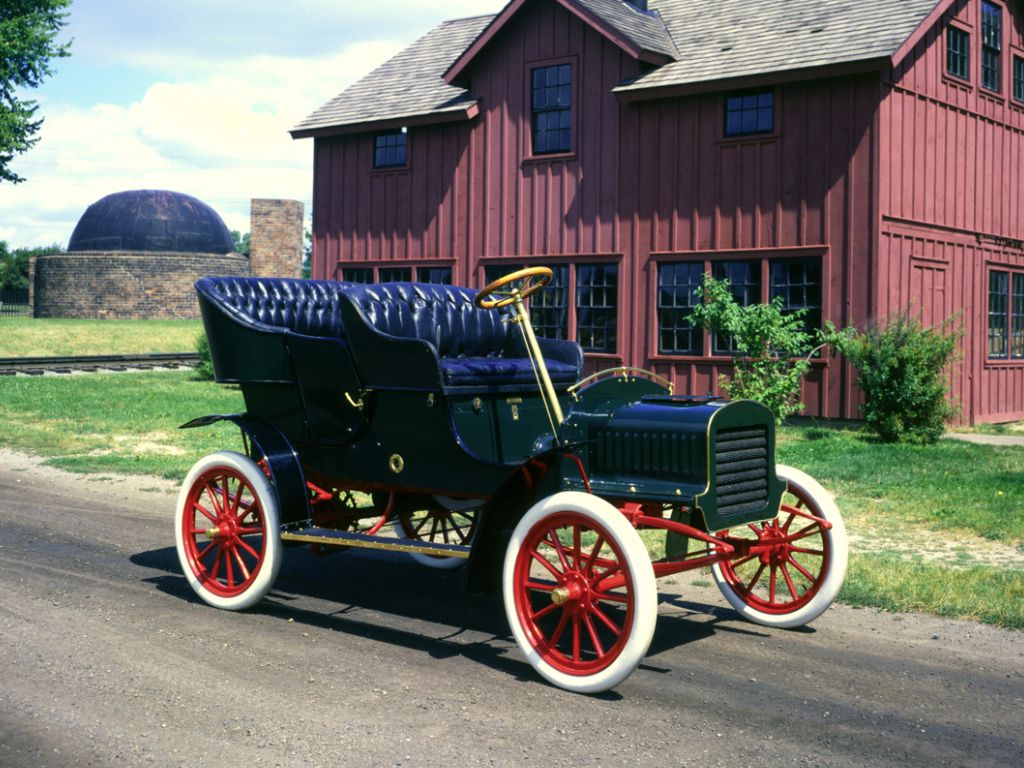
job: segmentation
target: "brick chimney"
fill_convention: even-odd
[[[252,275],[256,277],[301,277],[302,266],[304,205],[299,200],[253,199],[251,203],[250,224],[250,256]]]

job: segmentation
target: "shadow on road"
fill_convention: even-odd
[[[447,571],[427,569],[401,555],[363,551],[349,551],[319,558],[307,549],[293,549],[288,552],[274,589],[263,603],[246,611],[419,651],[436,659],[460,656],[502,671],[520,680],[536,680],[528,664],[508,652],[513,642],[499,594],[467,594],[462,570]],[[682,656],[670,652],[724,632],[762,637],[763,633],[733,623],[739,616],[727,608],[688,601],[677,595],[663,594],[656,632],[643,669],[667,673],[674,670],[660,665],[675,659],[684,664]],[[161,573],[142,579],[160,591],[188,603],[203,604],[184,580],[173,546],[134,554],[130,559],[135,565]],[[310,599],[336,604],[337,610],[320,610],[308,604]],[[423,631],[414,631],[396,624],[414,621],[427,623]],[[619,695],[611,691],[603,696],[615,700]]]

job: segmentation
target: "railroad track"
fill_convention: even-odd
[[[79,371],[111,371],[142,370],[156,368],[192,367],[200,361],[197,353],[154,353],[148,354],[86,356],[0,358],[0,376],[17,374],[40,375],[47,373],[69,373]]]

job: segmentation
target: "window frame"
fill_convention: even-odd
[[[611,351],[590,351],[583,349],[585,358],[599,360],[622,361],[623,340],[628,333],[620,328],[624,303],[624,285],[622,259],[622,254],[596,254],[592,255],[574,254],[570,256],[485,257],[478,262],[476,269],[477,284],[480,288],[487,284],[487,269],[502,270],[506,274],[528,266],[547,266],[553,269],[566,267],[565,304],[565,336],[546,338],[563,338],[579,342],[578,271],[579,267],[598,266],[615,266],[619,272],[614,294],[616,315],[615,348]]]
[[[779,112],[778,108],[779,102],[778,91],[774,86],[734,92],[724,94],[722,98],[722,138],[727,141],[769,137],[778,135]],[[742,100],[751,97],[759,98],[765,95],[770,95],[772,100],[771,109],[771,127],[766,129],[756,128],[752,130],[744,130],[742,128],[732,133],[729,128],[730,100],[741,99],[741,105],[739,111],[740,115],[750,110],[745,109],[742,105]],[[758,104],[753,107],[753,111],[757,114],[763,108]]]
[[[384,261],[375,260],[366,262],[347,262],[341,263],[336,267],[334,279],[343,282],[356,282],[360,284],[378,284],[382,282],[418,282],[428,284],[444,284],[442,283],[430,283],[426,280],[421,279],[421,270],[440,269],[448,269],[454,282],[455,265],[453,261],[436,262],[411,260],[407,262],[394,260]],[[410,269],[410,279],[406,281],[384,281],[380,279],[382,270],[390,269]],[[369,272],[372,278],[369,282],[349,280],[346,273],[353,270],[361,272]]]
[[[946,51],[944,75],[960,82],[971,83],[971,31],[959,25],[949,24],[946,30]],[[963,74],[951,70],[950,59],[952,55],[963,56],[964,66]],[[962,52],[952,50],[953,32],[961,36],[966,45],[966,50]]]
[[[1019,107],[1024,105],[1024,51],[1013,50],[1011,54],[1011,69],[1012,77],[1011,98],[1014,105]]]
[[[1002,95],[1005,78],[1003,76],[1003,55],[1006,47],[1004,39],[1005,23],[1003,6],[993,0],[981,0],[979,7],[979,32],[980,48],[979,61],[979,85],[981,90],[989,94]],[[987,25],[986,20],[986,6],[995,10],[998,21],[998,47],[993,46],[986,42]],[[995,81],[994,86],[986,82],[986,69],[992,69],[995,74]],[[986,61],[986,57],[994,55],[995,67],[990,67]]]
[[[985,359],[987,364],[1024,365],[1024,267],[1017,267],[993,264],[989,267],[986,294],[986,314]],[[1006,287],[1001,310],[993,311],[993,281],[998,274],[1006,277]],[[993,322],[993,315],[1001,317],[1001,334],[1004,350],[1003,354],[993,354],[994,329]]]
[[[579,148],[579,100],[581,71],[576,56],[549,58],[526,61],[524,65],[523,89],[525,110],[528,117],[528,130],[523,131],[523,159],[528,162],[542,162],[575,158]],[[570,76],[569,91],[570,102],[569,107],[570,136],[569,149],[545,152],[536,152],[535,147],[535,130],[533,100],[533,70],[569,65]]]
[[[731,353],[716,352],[712,331],[702,331],[703,337],[701,355],[660,352],[660,326],[657,308],[658,304],[658,273],[661,265],[675,263],[702,263],[704,272],[714,272],[714,265],[719,263],[759,261],[760,287],[760,302],[767,302],[771,295],[771,265],[776,262],[794,260],[815,260],[819,265],[820,289],[819,322],[823,324],[828,317],[828,308],[830,304],[830,249],[826,246],[800,246],[789,248],[717,251],[684,251],[652,253],[648,288],[654,300],[649,303],[655,307],[654,313],[648,313],[647,357],[650,361],[723,363],[734,359]],[[824,360],[816,358],[811,361],[814,365],[824,364]]]
[[[372,170],[376,172],[390,172],[408,170],[409,166],[409,133],[408,128],[404,126],[396,129],[374,132],[373,137]],[[398,136],[404,137],[400,147],[402,154],[402,163],[380,164],[378,161],[382,150],[386,152],[393,147],[386,146],[382,147],[378,145],[379,140]]]

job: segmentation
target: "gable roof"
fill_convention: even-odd
[[[554,0],[635,58],[649,63],[660,64],[677,59],[679,53],[666,27],[656,10],[643,11],[625,0]],[[474,42],[453,63],[443,77],[450,83],[456,82],[466,68],[520,10],[528,0],[512,0],[493,20]]]
[[[776,73],[843,64],[890,61],[919,27],[939,9],[950,4],[949,0],[824,0],[805,2],[794,0],[651,0],[650,6],[658,10],[680,52],[680,58],[615,89],[619,93]]]
[[[662,56],[662,65],[615,89],[624,99],[652,98],[676,89],[707,88],[725,81],[752,77],[783,78],[803,70],[844,65],[866,70],[897,63],[956,0],[649,0],[647,14],[620,0],[549,0],[560,4],[624,46]],[[452,82],[526,0],[511,0],[501,13],[444,22],[304,119],[290,132],[294,138],[360,132],[411,125],[470,119],[479,111],[475,97]]]
[[[290,131],[294,139],[331,133],[362,131],[471,118],[476,114],[477,102],[465,89],[447,84],[441,76],[448,67],[480,33],[494,17],[489,15],[444,22],[308,116]]]

